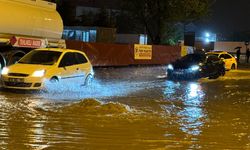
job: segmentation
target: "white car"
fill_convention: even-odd
[[[216,51],[212,52],[209,52],[206,54],[211,55],[215,55],[222,59],[225,63],[225,66],[226,70],[237,69],[238,66],[236,58],[227,52],[223,51]]]
[[[92,66],[90,62],[85,53],[77,50],[64,49],[56,48],[47,48],[41,49],[32,50],[17,62],[17,63],[2,69],[1,76],[2,84],[4,88],[21,89],[29,89],[34,90],[39,89],[43,89],[45,81],[59,82],[63,80],[65,81],[74,82],[81,84],[88,84],[94,75]]]

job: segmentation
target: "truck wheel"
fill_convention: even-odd
[[[6,61],[5,57],[1,54],[0,55],[0,69],[1,69],[6,66]]]
[[[25,54],[25,52],[21,51],[19,51],[13,54],[9,57],[8,62],[7,64],[10,65],[14,64],[22,58]]]
[[[8,65],[10,65],[15,64],[17,61],[21,59],[21,57],[15,56],[14,56],[9,60]]]

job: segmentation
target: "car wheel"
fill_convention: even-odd
[[[236,68],[235,64],[233,64],[232,63],[231,70],[235,70]]]
[[[221,71],[221,75],[224,76],[225,74],[225,69]]]
[[[93,78],[94,77],[90,74],[85,78],[84,85],[85,86],[91,85]]]
[[[220,72],[220,75],[223,76],[225,75],[226,71],[227,70],[223,67],[222,67],[219,72]]]
[[[213,74],[208,77],[210,79],[217,79],[221,74],[222,73],[218,71],[217,73]]]
[[[51,83],[58,83],[59,81],[58,77],[52,77],[50,80]]]
[[[216,79],[220,76],[218,75],[212,75],[214,76],[209,76],[209,79]]]

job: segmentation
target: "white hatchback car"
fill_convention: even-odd
[[[227,52],[223,51],[212,51],[214,52],[209,52],[206,54],[211,55],[215,55],[220,58],[225,62],[225,66],[226,70],[237,69],[238,66],[236,58]]]
[[[17,62],[17,63],[2,69],[1,75],[2,84],[4,88],[35,90],[36,89],[43,89],[46,80],[47,81],[59,82],[62,80],[66,80],[70,82],[74,81],[74,82],[82,84],[80,85],[86,84],[85,85],[89,83],[93,76],[93,69],[91,64],[85,53],[77,50],[66,49],[54,48],[47,48],[41,49],[32,50]]]

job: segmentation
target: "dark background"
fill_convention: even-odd
[[[200,27],[201,28],[205,29],[210,30],[213,32],[220,33],[228,33],[239,32],[250,31],[250,0],[217,0],[213,6],[212,8],[210,17],[208,17],[207,21],[204,21]]]

